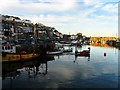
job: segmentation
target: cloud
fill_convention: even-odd
[[[63,80],[71,80],[74,76],[74,71],[70,69],[63,66],[61,67],[57,67],[50,69],[50,72],[54,72],[57,76],[61,76],[63,77],[59,77],[62,79],[58,79],[62,81]],[[56,79],[57,79],[57,78],[56,77]]]
[[[13,1],[9,0],[10,1],[6,0],[2,0],[0,6],[1,11],[4,13],[8,13],[16,11],[16,13],[37,13],[35,14],[42,12],[40,13],[45,12],[61,12],[69,10],[73,8],[74,8],[76,0],[69,0],[69,3],[68,0],[63,0],[65,1],[59,0],[52,0],[51,3],[44,3],[48,1],[50,2],[50,0],[44,0],[46,1],[38,0],[41,2],[37,3],[33,3],[32,1],[24,3],[24,1],[21,2],[17,0],[11,0]]]
[[[117,13],[118,11],[118,4],[109,4],[105,5],[102,9],[102,10],[112,13]]]
[[[89,5],[99,3],[105,3],[112,2],[110,3],[114,2],[112,3],[116,2],[119,2],[119,0],[108,0],[110,1],[106,0],[79,0],[77,1],[82,1],[87,5]]]
[[[8,9],[8,7],[11,7],[13,5],[18,5],[19,1],[17,0],[0,0],[0,10],[2,11]]]
[[[32,15],[24,16],[20,17],[23,19],[26,18],[31,20],[35,23],[42,22],[40,23],[46,24],[50,24],[51,25],[53,23],[66,23],[70,22],[75,18],[71,16],[64,16],[50,15],[51,14],[46,15],[42,14],[38,16],[36,15]]]
[[[113,21],[117,22],[118,21],[118,17],[116,16],[107,16],[103,15],[99,16],[95,15],[92,15],[93,18],[88,18],[81,16],[81,14],[77,16],[75,15],[71,16],[71,15],[62,16],[52,15],[50,14],[46,15],[42,14],[38,16],[37,15],[33,15],[23,16],[20,18],[24,19],[25,18],[30,20],[35,23],[41,22],[41,23],[49,25],[59,24],[63,24],[61,25],[65,24],[66,26],[66,22],[68,24],[73,23],[71,24],[81,23],[79,24],[86,23],[86,24],[92,22],[93,24],[93,22],[101,24],[99,23],[103,21],[104,22],[111,23],[108,21]],[[85,12],[84,15],[86,14]]]
[[[96,3],[94,7],[94,8],[98,8],[102,6],[104,3]]]
[[[84,0],[84,4],[88,6],[88,5],[92,5],[98,3],[98,1],[92,0]]]

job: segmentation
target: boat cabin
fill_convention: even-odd
[[[16,53],[16,47],[14,46],[9,45],[6,45],[2,46],[2,52],[11,53]]]

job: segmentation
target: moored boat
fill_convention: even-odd
[[[34,58],[39,56],[39,54],[32,54],[34,53],[27,54],[20,54],[22,55],[19,54],[7,53],[6,56],[3,57],[2,55],[2,62],[9,62],[20,61],[24,61],[28,59]]]
[[[80,52],[79,53],[76,49],[75,54],[77,56],[89,56],[90,55],[90,48],[88,48],[89,50],[84,50]]]
[[[74,54],[77,56],[86,56],[90,55],[90,51],[85,51],[87,52],[83,51],[82,52],[78,52]]]
[[[56,55],[64,53],[63,52],[63,50],[49,50],[51,51],[47,51],[47,55]]]
[[[2,62],[8,62],[21,61],[25,61],[25,60],[34,58],[40,56],[40,54],[34,53],[29,53],[25,51],[20,51],[17,49],[21,47],[20,46],[12,45],[3,45],[2,48],[2,56],[0,56],[1,59],[2,57]]]

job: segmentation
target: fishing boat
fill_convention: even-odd
[[[76,49],[75,54],[77,56],[89,56],[90,55],[90,48],[88,48],[89,50],[84,50],[80,52],[79,53]]]
[[[33,53],[29,53],[25,51],[24,50],[19,52],[18,48],[20,48],[20,45],[3,45],[2,48],[2,55],[0,57],[2,58],[2,62],[10,62],[23,61],[34,58],[39,56],[41,54]]]

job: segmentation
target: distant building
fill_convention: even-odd
[[[71,40],[71,35],[64,34],[63,36],[63,40],[68,41],[66,40]]]
[[[74,40],[76,40],[78,36],[76,35],[71,35],[71,39]]]
[[[91,37],[90,40],[91,43],[104,43],[110,40],[116,41],[116,37]]]

